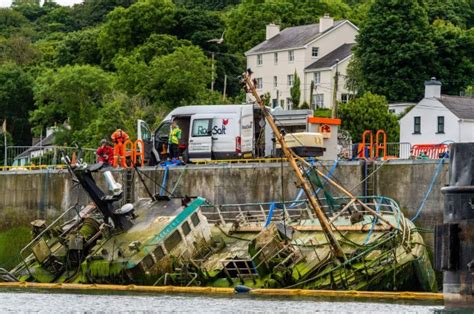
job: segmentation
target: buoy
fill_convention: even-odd
[[[238,293],[248,293],[252,290],[251,288],[244,285],[237,285],[234,289],[235,292]]]

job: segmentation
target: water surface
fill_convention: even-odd
[[[442,310],[443,306],[438,304],[414,302],[396,303],[389,301],[382,302],[353,300],[344,301],[332,299],[302,298],[263,297],[259,296],[239,295],[230,296],[159,294],[136,294],[114,293],[110,294],[57,292],[8,290],[0,292],[0,313],[32,312],[37,313],[94,313],[98,312],[105,313],[143,313],[162,312],[185,313],[317,313],[369,313],[373,314],[380,313],[433,313]]]

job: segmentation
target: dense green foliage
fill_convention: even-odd
[[[294,73],[294,80],[293,85],[290,89],[290,92],[291,98],[293,105],[294,108],[298,108],[300,106],[301,90],[301,81],[296,71]]]
[[[16,140],[20,143],[24,144],[28,144],[31,135],[30,126],[28,119],[28,112],[33,109],[33,94],[32,89],[33,83],[31,78],[20,66],[10,63],[6,63],[0,66],[0,112],[3,117],[8,117],[9,132],[15,135]]]
[[[433,76],[442,81],[443,85],[443,93],[452,94],[457,94],[474,82],[474,53],[473,55],[474,42],[472,25],[474,17],[474,3],[466,0],[443,1],[439,0],[374,0],[365,19],[361,24],[354,58],[350,67],[348,87],[359,92],[369,91],[386,96],[391,101],[417,101],[423,96],[423,82]]]
[[[342,122],[342,128],[348,131],[352,137],[352,141],[359,144],[362,140],[362,135],[365,130],[371,130],[375,133],[379,129],[385,130],[388,142],[398,142],[399,138],[399,126],[397,117],[388,111],[388,102],[384,96],[375,95],[369,92],[358,98],[349,101],[348,103],[340,105],[338,115]]]
[[[63,7],[51,1],[15,0],[10,8],[0,8],[0,105],[2,114],[8,121],[8,131],[17,145],[28,145],[31,141],[31,130],[38,134],[43,128],[54,125],[65,126],[57,139],[62,145],[75,143],[93,146],[117,127],[125,128],[133,135],[137,117],[154,125],[168,110],[181,105],[222,103],[225,77],[227,102],[240,102],[243,98],[238,78],[245,66],[244,52],[265,38],[265,25],[271,22],[280,24],[282,28],[318,22],[318,17],[327,12],[336,19],[348,18],[361,28],[356,55],[349,72],[351,88],[360,92],[369,91],[383,95],[390,100],[415,100],[420,97],[424,81],[434,75],[443,82],[443,91],[453,94],[472,90],[474,73],[474,30],[474,6],[471,0],[87,0],[71,7]],[[363,106],[362,101],[373,101],[374,96],[353,100],[353,107]],[[291,97],[300,102],[295,89]],[[213,78],[215,91],[211,93],[210,88]]]

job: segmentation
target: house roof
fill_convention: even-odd
[[[435,98],[439,101],[449,110],[460,119],[474,119],[474,97],[447,96],[443,95],[439,98]]]
[[[352,54],[352,47],[356,44],[352,43],[346,43],[337,48],[323,57],[319,59],[305,68],[305,70],[319,69],[332,67],[336,62],[336,60],[342,61],[344,59],[348,57]]]
[[[276,35],[267,40],[264,41],[251,49],[245,53],[246,55],[271,51],[281,50],[301,47],[320,36],[332,30],[346,21],[347,20],[338,20],[340,21],[335,21],[333,26],[323,32],[319,32],[319,24],[314,24],[299,26],[285,28]]]

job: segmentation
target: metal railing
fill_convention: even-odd
[[[411,156],[411,144],[407,142],[390,142],[386,144],[386,152],[385,156],[382,149],[379,149],[379,159],[409,159]],[[371,155],[375,157],[375,144],[372,148],[372,155],[370,152],[370,146],[366,144],[365,155],[362,151],[362,149],[359,142],[353,145],[351,155],[352,159],[365,158],[369,159]]]
[[[29,167],[43,166],[48,165],[48,166],[65,165],[61,160],[62,155],[61,151],[70,156],[75,152],[77,156],[81,150],[81,157],[85,163],[92,163],[96,162],[96,150],[91,148],[83,148],[60,146],[51,145],[47,146],[7,146],[6,163],[4,159],[4,154],[5,148],[0,149],[2,154],[0,166],[17,167],[24,167],[26,170]]]
[[[45,240],[45,235],[49,234],[52,230],[58,226],[62,226],[66,223],[70,223],[74,217],[82,218],[81,217],[79,212],[83,209],[78,206],[74,205],[69,208],[64,212],[50,224],[32,240],[20,251],[19,255],[21,259],[22,263],[20,264],[11,271],[12,273],[16,273],[22,269],[22,268],[26,269],[30,276],[32,275],[30,271],[29,264],[32,260],[37,260],[37,256],[33,252],[33,247],[42,245],[41,250],[49,251],[48,252],[50,256],[52,254],[61,248],[61,245],[58,245],[58,239],[54,237],[48,240]],[[64,235],[65,231],[61,230]]]
[[[263,203],[232,204],[220,205],[201,205],[201,213],[205,215],[209,223],[225,225],[226,224],[237,224],[240,226],[263,226],[267,219],[270,213],[271,202]],[[315,215],[307,200],[301,200],[299,201],[289,201],[277,204],[272,213],[272,220],[277,221],[284,219],[292,221],[301,221],[306,219],[316,221]],[[387,197],[373,196],[357,197],[373,210],[377,210],[381,213],[396,215],[400,215],[400,210],[395,201]],[[351,199],[347,197],[337,197],[333,199],[336,204],[329,202],[324,198],[320,198],[321,208],[328,214],[329,218],[337,216],[337,212],[344,208],[350,201]],[[352,207],[358,211],[364,213],[368,212],[360,203],[352,203]]]

